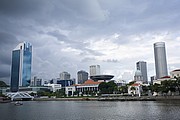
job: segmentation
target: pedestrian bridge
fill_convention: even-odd
[[[7,93],[7,95],[10,99],[11,98],[12,101],[17,100],[33,100],[34,97],[25,92],[9,92],[11,93]]]

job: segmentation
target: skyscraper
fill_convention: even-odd
[[[140,61],[136,63],[136,66],[137,70],[140,70],[143,78],[143,81],[141,82],[147,83],[148,82],[147,71],[147,67],[146,62],[142,61]]]
[[[22,42],[24,43],[20,43],[12,52],[12,58],[11,75],[11,91],[13,92],[17,92],[19,88],[19,86],[28,86],[30,85],[31,77],[31,70],[32,54],[32,46],[31,44],[27,42]]]
[[[90,76],[96,75],[100,75],[100,65],[91,65],[90,68]]]
[[[65,72],[60,73],[60,80],[70,80],[70,74],[69,73],[64,71]]]
[[[168,75],[167,67],[166,52],[165,47],[165,43],[163,42],[156,42],[158,43],[154,43],[154,51],[155,63],[156,75],[156,79],[159,79],[160,78]]]
[[[78,84],[82,84],[83,83],[87,80],[88,80],[88,73],[86,71],[80,70],[82,71],[78,71],[77,75],[78,79]]]

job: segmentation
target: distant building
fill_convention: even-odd
[[[35,76],[34,79],[31,80],[31,86],[42,86],[42,79],[40,79]]]
[[[32,54],[32,46],[31,44],[27,42],[22,42],[24,43],[20,43],[12,52],[12,58],[11,75],[11,92],[17,92],[19,88],[19,86],[28,86],[30,85],[31,77],[31,70]]]
[[[146,62],[142,61],[140,61],[136,63],[136,66],[137,70],[140,70],[143,78],[142,82],[144,83],[148,83],[147,71],[147,67]]]
[[[91,65],[90,68],[90,76],[99,75],[100,75],[100,65]]]
[[[89,94],[87,93],[94,91],[92,92],[98,93],[99,89],[98,87],[101,82],[96,82],[90,79],[86,81],[82,84],[69,86],[65,88],[65,94],[68,96],[73,96],[74,94],[74,92],[76,92],[80,95],[85,94]]]
[[[60,73],[60,80],[70,80],[70,74],[69,73],[64,71],[65,72]]]
[[[53,84],[47,83],[49,84],[45,84],[45,86],[50,87],[51,87],[51,91],[56,92],[56,91],[61,89],[61,87],[62,89],[61,84]]]
[[[136,70],[134,78],[134,81],[143,82],[143,78],[142,74],[140,70]]]
[[[134,96],[134,95],[138,95],[140,98],[142,91],[142,85],[138,83],[135,83],[129,86],[128,87],[128,94]]]
[[[156,81],[156,76],[151,76],[150,78],[152,84],[155,79]]]
[[[83,83],[87,80],[88,80],[88,72],[81,70],[82,71],[78,71],[77,76],[78,80],[78,84],[82,84]]]
[[[167,63],[166,56],[165,43],[163,42],[156,42],[158,43],[154,43],[154,51],[155,63],[156,75],[156,79],[158,79],[165,76],[168,76]]]
[[[57,80],[57,84],[61,84],[62,87],[65,87],[70,86],[74,84],[73,81],[74,80]]]

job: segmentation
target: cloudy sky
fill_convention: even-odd
[[[171,1],[167,0],[100,0],[0,0],[0,79],[9,83],[10,79],[11,63],[11,51],[21,42],[26,41],[32,43],[33,47],[33,59],[32,76],[37,76],[44,79],[58,78],[60,72],[65,71],[69,72],[73,78],[76,78],[76,74],[78,70],[84,70],[89,71],[89,66],[93,64],[99,64],[101,67],[101,73],[108,74],[114,74],[116,79],[129,76],[132,80],[135,70],[135,63],[141,60],[146,61],[148,66],[148,75],[149,77],[155,74],[153,48],[153,42],[163,41],[166,43],[166,47],[168,66],[169,71],[180,68],[180,0],[175,0]]]

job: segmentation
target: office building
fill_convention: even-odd
[[[19,86],[28,86],[30,85],[31,77],[31,70],[32,54],[32,46],[31,44],[27,42],[22,42],[24,43],[20,43],[12,52],[12,58],[11,75],[11,92],[17,92],[19,88]]]
[[[60,73],[60,80],[70,80],[70,74],[69,73],[64,71],[65,72]]]
[[[136,63],[136,66],[137,70],[140,70],[143,78],[142,82],[144,83],[148,83],[147,71],[147,67],[146,62],[142,61],[140,61]]]
[[[88,80],[88,73],[86,71],[80,70],[82,71],[78,71],[77,76],[78,80],[78,84],[82,84],[83,83],[87,80]]]
[[[156,75],[156,79],[163,78],[161,77],[168,76],[167,63],[166,56],[165,43],[163,42],[156,42],[158,43],[154,43],[154,51],[155,63]]]
[[[100,65],[91,65],[90,68],[90,76],[99,75],[100,75]]]
[[[42,86],[42,79],[38,78],[35,76],[34,79],[31,80],[31,86]]]

